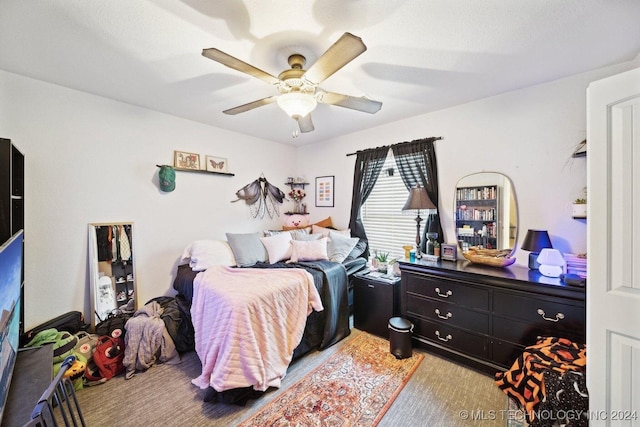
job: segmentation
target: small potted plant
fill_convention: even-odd
[[[378,252],[376,249],[374,257],[374,265],[377,269],[378,271],[382,273],[386,273],[388,268],[390,259],[389,256],[389,252]]]
[[[574,200],[572,208],[572,216],[575,218],[587,218],[587,207],[586,188],[582,191],[584,192],[583,196],[578,198]]]
[[[392,265],[397,261],[395,259],[390,257],[390,252],[381,252],[375,251],[372,264],[374,268],[376,268],[378,272],[385,274],[391,275],[393,271]]]

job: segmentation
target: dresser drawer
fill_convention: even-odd
[[[420,319],[412,319],[414,326],[414,334],[418,335],[443,347],[459,351],[472,356],[487,360],[488,358],[489,338],[477,335],[461,330],[457,328]]]
[[[492,344],[492,361],[497,364],[507,369],[512,367],[513,364],[516,360],[524,351],[524,347],[522,346],[499,340],[494,340]]]
[[[433,321],[449,325],[456,326],[483,334],[489,334],[489,312],[485,313],[471,310],[462,306],[443,301],[439,301],[409,294],[407,297],[407,312],[410,314],[416,314]]]
[[[565,323],[562,327],[546,322],[527,323],[519,320],[503,318],[499,316],[493,316],[493,331],[492,335],[499,339],[503,339],[508,341],[526,346],[532,345],[536,343],[538,337],[549,336],[563,337],[576,342],[585,343],[585,333],[584,324],[572,323],[573,324]]]
[[[536,323],[541,322],[549,322],[561,327],[568,323],[585,323],[585,311],[583,302],[573,304],[569,302],[551,299],[546,300],[530,296],[523,296],[501,292],[495,292],[493,299],[493,312],[498,315],[507,317],[511,317]]]
[[[586,314],[583,302],[564,301],[556,298],[550,297],[546,300],[529,295],[523,296],[502,292],[494,292],[493,336],[515,343],[527,346],[535,344],[539,336],[554,336],[563,337],[583,343],[585,339],[585,330]]]
[[[442,280],[434,277],[411,274],[406,274],[403,278],[403,287],[409,295],[415,294],[441,301],[463,305],[481,310],[489,310],[489,291],[460,281],[450,279]]]

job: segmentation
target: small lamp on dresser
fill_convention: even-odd
[[[522,250],[530,251],[528,264],[529,268],[535,270],[539,269],[539,264],[537,260],[539,253],[546,248],[553,248],[547,230],[535,230],[529,229],[521,246]]]
[[[558,277],[564,273],[566,264],[562,254],[557,249],[543,248],[537,258],[537,261],[540,265],[539,270],[542,275],[549,277]]]
[[[420,250],[421,239],[420,228],[420,224],[422,220],[420,216],[420,211],[425,210],[438,209],[431,200],[425,188],[417,186],[410,190],[408,198],[402,210],[405,211],[416,211],[417,215],[415,219],[417,231],[416,240],[416,258],[420,259],[422,256]]]

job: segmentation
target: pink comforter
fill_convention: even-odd
[[[214,266],[198,274],[195,278],[191,312],[195,333],[195,347],[202,364],[201,376],[192,380],[193,384],[203,389],[212,386],[216,391],[221,392],[229,389],[252,386],[255,390],[263,391],[270,387],[278,387],[285,375],[295,349],[302,339],[307,317],[313,309],[320,311],[324,309],[311,275],[303,269],[257,269]]]

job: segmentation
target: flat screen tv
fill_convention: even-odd
[[[21,285],[22,279],[23,245],[23,233],[21,229],[0,247],[0,309],[1,313],[0,324],[0,423],[3,415],[17,354],[19,343]]]

